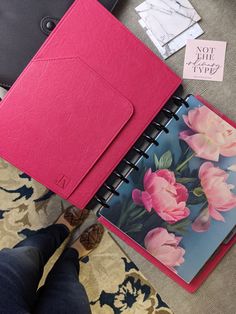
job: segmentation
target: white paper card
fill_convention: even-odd
[[[7,92],[8,91],[0,86],[0,100],[4,98]]]
[[[224,67],[226,48],[227,43],[224,41],[202,40],[188,40],[186,48],[184,64],[183,78],[188,79],[206,80],[215,81],[223,81]]]
[[[187,42],[187,40],[196,38],[203,34],[204,32],[198,23],[195,24],[175,38],[164,46],[161,46],[153,34],[147,27],[145,23],[141,18],[139,22],[141,26],[145,29],[147,34],[154,44],[159,51],[163,58],[166,59],[185,46]]]
[[[201,19],[201,18],[196,11],[192,6],[188,0],[146,0],[135,9],[143,20],[158,42],[162,46],[169,42]]]

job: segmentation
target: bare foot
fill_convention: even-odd
[[[56,224],[63,224],[71,231],[76,227],[77,227],[81,226],[88,216],[89,214],[89,210],[87,209],[80,209],[73,207],[69,207],[69,208],[65,210],[66,211],[62,213],[55,223]]]
[[[76,249],[78,253],[80,258],[86,256],[92,251],[96,248],[97,248],[102,239],[104,232],[104,228],[101,224],[97,223],[96,223],[87,228],[71,246],[72,248]]]

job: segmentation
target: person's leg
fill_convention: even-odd
[[[12,249],[3,249],[0,253],[0,313],[9,314],[23,314],[30,313],[36,299],[36,292],[40,278],[41,278],[44,266],[47,261],[68,235],[69,231],[65,225],[59,224],[58,225],[54,225],[38,230],[31,236],[20,242]]]
[[[76,241],[72,244],[71,248],[67,248],[59,258],[47,278],[44,286],[39,289],[38,294],[38,298],[34,313],[37,314],[48,314],[46,313],[55,314],[87,314],[91,313],[89,302],[86,292],[83,286],[79,281],[78,277],[79,271],[79,263],[78,256],[82,257],[88,255],[90,251],[96,248],[101,241],[105,229],[99,224],[94,224],[85,230]]]
[[[67,248],[62,254],[57,261],[47,278],[44,286],[40,288],[38,292],[38,296],[34,312],[34,314],[45,314],[49,313],[54,314],[90,314],[91,312],[87,294],[83,286],[79,281],[78,277],[79,271],[79,264],[78,253],[75,249],[71,248]]]
[[[73,228],[82,224],[90,212],[86,209],[82,210],[71,206],[65,210],[55,223],[55,224],[49,227],[38,230],[35,234],[22,241],[12,249],[3,249],[0,253],[0,313],[9,314],[15,313],[13,314],[29,313],[36,299],[36,292],[40,278],[41,278],[44,266],[47,261],[68,235]]]

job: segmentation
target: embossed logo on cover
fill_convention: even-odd
[[[70,181],[70,179],[65,175],[61,175],[56,182],[57,186],[58,186],[63,189],[65,189],[68,185]]]

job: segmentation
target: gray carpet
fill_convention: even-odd
[[[203,285],[195,294],[190,294],[186,292],[163,274],[133,250],[127,247],[122,241],[118,240],[120,244],[158,291],[176,314],[206,314],[210,313],[219,314],[236,314],[236,301],[235,297],[236,287],[236,270],[235,266],[236,258],[236,249],[235,247],[229,252]],[[190,0],[202,18],[200,24],[205,32],[201,37],[202,39],[227,41],[227,46],[224,82],[216,82],[189,80],[183,81],[184,91],[184,95],[191,93],[197,93],[203,96],[231,118],[236,121],[236,18],[236,1],[232,0]],[[116,9],[115,14],[128,28],[157,54],[158,52],[138,23],[138,17],[134,9],[143,0],[120,0],[120,4]],[[183,49],[169,58],[166,63],[182,77],[184,55],[185,49]]]

